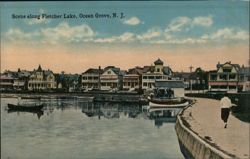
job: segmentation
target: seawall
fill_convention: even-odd
[[[189,125],[182,117],[183,112],[187,109],[188,109],[188,107],[184,109],[179,114],[177,117],[176,126],[175,125],[176,132],[178,139],[181,151],[186,159],[228,159],[232,158],[232,157],[217,149],[205,141],[194,132],[188,128],[190,126]]]

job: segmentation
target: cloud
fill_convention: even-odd
[[[127,42],[125,43],[130,42],[135,40],[135,34],[128,32],[123,33],[122,35],[118,36],[114,36],[106,38],[100,38],[93,40],[94,42],[99,43],[114,43]]]
[[[211,26],[213,24],[213,20],[211,16],[204,17],[200,16],[199,17],[195,17],[192,22],[193,25],[198,25],[202,26],[207,27]]]
[[[20,28],[9,29],[5,35],[4,37],[8,40],[14,42],[19,42],[17,41],[26,42],[32,42],[34,41],[38,43],[47,43],[54,44],[61,43],[82,42],[87,41],[93,38],[97,33],[94,32],[91,28],[91,27],[86,24],[84,24],[76,26],[70,26],[67,22],[63,22],[56,25],[58,26],[53,27],[36,30],[32,32],[25,32],[19,29]]]
[[[182,31],[182,29],[186,26],[187,26],[191,23],[191,19],[187,17],[178,17],[176,18],[170,22],[170,23],[166,29],[165,32],[177,32]]]
[[[49,19],[41,18],[41,14],[44,14],[46,11],[42,9],[40,9],[38,14],[33,14],[36,16],[31,19],[26,19],[24,22],[29,25],[39,24],[44,23],[48,23],[52,20]]]
[[[171,32],[180,32],[184,30],[186,31],[189,30],[195,26],[209,27],[210,26],[214,23],[213,22],[212,16],[202,16],[194,17],[193,19],[185,16],[181,16],[183,17],[178,17],[172,20],[165,30],[166,33]]]
[[[240,30],[232,29],[234,28],[229,28],[225,27],[225,28],[217,30],[216,32],[208,34],[206,34],[201,37],[202,39],[217,40],[249,40],[249,32],[244,30],[238,29]]]
[[[157,37],[161,36],[162,31],[158,28],[152,28],[147,31],[147,32],[137,36],[138,39],[141,40],[147,40]]]
[[[84,24],[76,26],[68,26],[70,25],[66,22],[62,22],[57,26],[53,28],[51,28],[41,29],[41,36],[45,37],[42,39],[44,39],[51,43],[63,41],[68,42],[73,42],[73,41],[77,42],[82,41],[85,39],[91,38],[91,37],[95,36],[95,32],[86,24]]]
[[[139,18],[135,17],[131,17],[131,18],[123,21],[124,24],[131,25],[138,25],[143,23]]]

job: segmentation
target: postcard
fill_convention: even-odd
[[[146,159],[177,159],[250,158],[249,135],[250,109],[249,105],[250,93],[249,24],[249,0],[222,0],[220,1],[94,1],[10,2],[0,2],[1,66],[0,88],[1,94],[1,158],[6,159],[112,159]]]

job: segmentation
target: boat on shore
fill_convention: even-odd
[[[23,111],[40,111],[42,110],[44,106],[43,104],[35,105],[30,105],[20,104],[22,105],[16,104],[18,105],[14,104],[10,104],[9,102],[8,106],[8,110]]]

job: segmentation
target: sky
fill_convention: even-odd
[[[63,71],[67,73],[81,73],[85,71],[89,68],[94,68],[103,67],[111,65],[118,67],[124,70],[138,66],[152,65],[154,61],[160,58],[166,66],[170,66],[173,71],[188,71],[191,65],[195,68],[200,67],[205,70],[213,70],[218,62],[223,63],[230,61],[238,64],[247,66],[249,58],[249,1],[227,0],[228,1],[221,0],[219,1],[150,1],[128,2],[124,1],[96,2],[92,1],[78,2],[0,2],[1,22],[1,73],[5,70],[16,70],[19,68],[29,70],[36,69],[40,63],[43,69],[49,69],[57,73]]]

